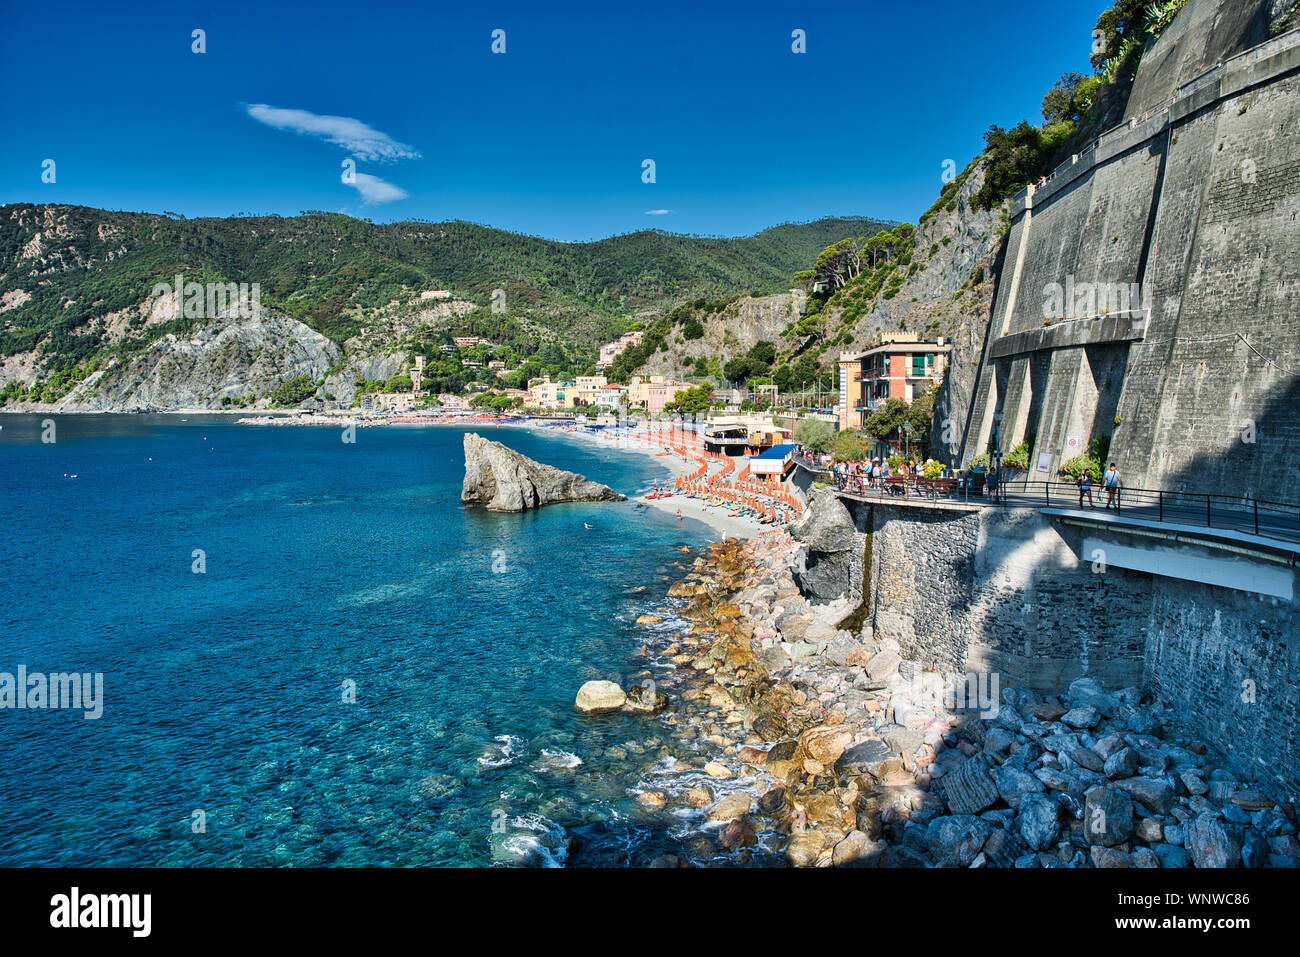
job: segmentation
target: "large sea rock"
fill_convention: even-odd
[[[814,602],[828,602],[854,593],[852,566],[856,528],[848,510],[831,489],[822,489],[812,492],[809,508],[803,519],[792,528],[793,539],[803,547],[801,561],[794,571],[794,578],[802,594]]]
[[[583,476],[537,462],[499,443],[488,440],[474,433],[464,435],[465,473],[462,490],[462,502],[481,505],[492,511],[516,512],[561,502],[622,501],[625,497],[607,486],[589,481]]]

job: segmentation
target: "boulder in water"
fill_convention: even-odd
[[[465,473],[462,489],[462,503],[483,505],[490,511],[517,512],[561,502],[621,501],[626,498],[607,486],[590,481],[580,475],[537,462],[499,443],[488,440],[474,433],[464,435]]]
[[[608,681],[589,681],[581,686],[576,696],[575,705],[579,711],[586,713],[601,713],[619,710],[626,703],[626,694],[618,684]]]

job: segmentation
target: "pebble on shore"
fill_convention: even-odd
[[[701,784],[665,801],[704,811],[707,820],[730,822],[714,834],[717,853],[749,856],[766,848],[795,866],[1100,867],[1294,867],[1300,865],[1295,806],[1231,769],[1179,726],[1175,713],[1137,688],[1107,689],[1085,675],[1053,695],[1004,686],[998,702],[980,712],[945,710],[918,663],[905,658],[896,641],[875,639],[870,624],[850,630],[838,626],[853,611],[846,601],[811,604],[800,592],[793,577],[800,547],[785,530],[770,530],[746,542],[715,543],[668,592],[689,602],[679,612],[689,629],[648,647],[672,668],[674,706],[665,718],[675,738],[718,745],[702,774],[732,790],[720,800]],[[588,682],[579,693],[579,710],[622,708],[628,695],[609,682]],[[676,771],[700,774],[701,766],[683,761]]]

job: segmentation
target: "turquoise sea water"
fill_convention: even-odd
[[[55,416],[57,442],[40,442],[40,417],[0,416],[0,484],[5,522],[0,548],[0,672],[103,672],[104,716],[86,721],[79,710],[0,710],[0,865],[278,866],[557,863],[586,864],[639,864],[690,839],[691,823],[635,807],[634,792],[672,758],[660,723],[647,718],[579,716],[571,704],[582,681],[634,673],[635,616],[660,606],[681,547],[705,544],[708,530],[634,504],[559,505],[524,515],[497,515],[461,507],[462,429],[408,427],[358,430],[351,446],[332,428],[257,428],[214,417]],[[663,475],[652,459],[573,440],[512,429],[478,429],[526,454],[635,494]],[[194,573],[194,549],[205,552],[206,573]],[[355,682],[356,703],[343,703],[345,682]]]

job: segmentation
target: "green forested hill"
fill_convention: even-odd
[[[153,286],[183,272],[187,280],[261,283],[262,304],[281,309],[339,342],[362,331],[368,314],[421,289],[447,289],[485,308],[495,288],[505,289],[509,312],[581,346],[590,346],[624,327],[634,311],[666,307],[685,298],[788,289],[792,275],[827,245],[847,235],[873,232],[886,224],[858,217],[830,218],[802,224],[783,224],[744,238],[709,238],[643,231],[585,243],[557,242],[463,222],[375,224],[340,214],[310,212],[300,216],[195,219],[67,206],[16,204],[0,207],[0,295],[30,298],[0,314],[0,356],[39,348],[51,366],[88,359],[100,346],[91,320],[144,301]],[[139,344],[165,330],[157,326]]]

